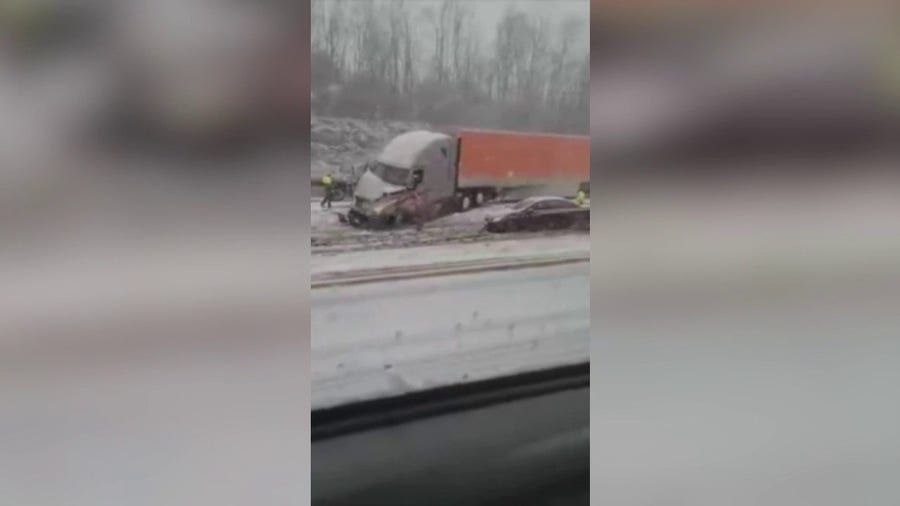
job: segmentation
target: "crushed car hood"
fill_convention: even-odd
[[[362,175],[357,183],[355,191],[355,195],[371,201],[377,200],[386,194],[391,194],[404,191],[405,187],[386,183],[372,173],[368,171]]]

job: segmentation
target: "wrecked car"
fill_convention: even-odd
[[[532,197],[523,200],[508,208],[485,217],[485,230],[492,232],[536,231],[545,230],[579,229],[588,230],[590,226],[590,208],[580,206],[569,200],[558,197]]]

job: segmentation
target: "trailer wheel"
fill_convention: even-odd
[[[464,193],[461,197],[460,202],[460,207],[461,211],[468,211],[472,206],[472,201],[471,197],[468,193]]]

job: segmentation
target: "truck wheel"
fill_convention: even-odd
[[[485,196],[483,192],[477,192],[476,195],[475,199],[475,203],[479,206],[483,204],[485,200]]]
[[[332,200],[338,202],[336,201],[341,201],[345,199],[346,198],[346,194],[345,189],[337,187],[339,188],[334,188],[332,191]]]

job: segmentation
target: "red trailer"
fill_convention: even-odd
[[[507,188],[529,186],[569,187],[573,195],[581,183],[590,181],[590,140],[587,136],[523,133],[503,131],[461,129],[454,132],[458,143],[457,184],[459,189],[474,188]]]

